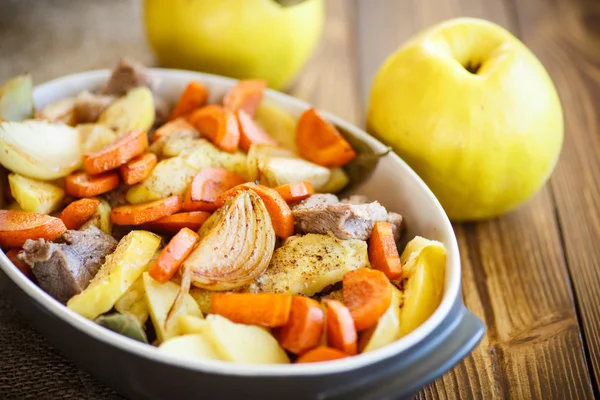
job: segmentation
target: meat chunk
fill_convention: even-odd
[[[109,79],[99,92],[99,94],[120,96],[125,94],[132,89],[141,86],[146,86],[152,89],[154,83],[149,72],[142,64],[126,59],[121,59],[118,64],[113,70]]]
[[[387,222],[390,222],[392,226],[392,230],[394,237],[395,241],[398,242],[400,238],[402,232],[403,226],[403,216],[397,213],[392,212],[388,212],[388,215]]]
[[[340,202],[336,196],[331,194],[314,194],[291,209],[294,214],[296,233],[306,234],[308,233],[331,234],[340,239],[356,239],[365,240],[369,239],[375,222],[380,221],[388,221],[392,222],[399,237],[402,218],[399,214],[390,213],[378,202],[368,202],[364,196],[353,196]]]
[[[155,94],[154,96],[155,116],[154,127],[159,127],[167,122],[171,112],[171,106],[169,102],[162,97]]]
[[[60,302],[65,303],[73,296],[84,290],[103,264],[106,256],[113,252],[117,245],[117,241],[94,226],[82,231],[69,230],[54,242],[47,242],[43,239],[27,240],[18,256],[18,258],[30,266],[41,288]]]
[[[114,96],[94,94],[88,91],[83,91],[76,97],[74,109],[75,111],[75,118],[78,123],[96,122],[100,115],[112,102],[115,98]]]

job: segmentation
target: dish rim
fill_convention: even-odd
[[[461,290],[461,268],[459,251],[457,241],[449,219],[435,196],[418,175],[395,153],[391,152],[385,157],[391,157],[399,167],[399,173],[408,175],[431,200],[442,216],[439,228],[448,232],[449,241],[447,251],[449,260],[446,267],[446,275],[445,289],[442,301],[433,314],[422,324],[412,332],[390,344],[373,351],[342,359],[324,363],[304,364],[240,364],[216,360],[197,360],[180,358],[160,351],[157,347],[136,341],[102,327],[69,309],[49,295],[18,271],[4,253],[0,252],[0,267],[14,283],[30,297],[59,319],[95,339],[151,361],[200,372],[234,376],[245,376],[296,377],[335,374],[359,369],[397,356],[416,345],[432,333],[442,322],[450,312]],[[102,69],[70,74],[34,86],[34,99],[46,91],[53,90],[77,81],[89,81],[88,88],[92,88],[92,82],[109,76],[110,70]],[[159,68],[149,68],[151,74],[158,77],[167,76],[190,80],[194,79],[228,88],[236,83],[236,79],[206,73],[183,70]],[[366,141],[374,148],[384,150],[388,148],[360,128],[324,110],[318,109],[328,120]],[[309,103],[286,94],[269,89],[264,93],[266,98],[277,104],[286,103],[294,108],[305,109],[313,106]]]

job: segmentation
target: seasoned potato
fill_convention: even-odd
[[[14,77],[0,86],[0,120],[15,121],[21,121],[32,117],[34,108],[33,95],[33,82],[30,74],[25,74]]]
[[[97,151],[101,149],[116,139],[117,135],[113,130],[102,124],[86,123],[84,124],[78,124],[76,128],[80,135],[82,150],[85,153],[89,153]]]
[[[131,232],[121,239],[114,253],[108,256],[104,264],[85,290],[79,294],[72,297],[67,303],[67,307],[87,318],[93,319],[110,310],[116,302],[128,289],[142,273],[145,267],[158,248],[161,242],[161,237],[147,231],[137,230]]]
[[[220,360],[221,358],[213,346],[212,343],[201,334],[189,334],[184,336],[174,337],[162,343],[159,347],[160,350],[178,357],[188,359],[215,359]]]
[[[173,195],[182,195],[189,184],[199,170],[187,164],[183,157],[175,157],[163,160],[158,163],[147,178],[142,182],[131,187],[126,194],[127,201],[133,204],[137,204],[156,200]]]
[[[328,183],[332,172],[327,168],[318,165],[305,160],[294,155],[291,151],[273,146],[267,145],[251,145],[248,155],[247,169],[251,180],[258,180],[263,184],[270,187],[274,187],[296,182],[305,181],[309,181],[317,192]]]
[[[217,352],[223,360],[242,363],[263,364],[289,363],[289,359],[286,353],[279,345],[277,341],[266,329],[257,326],[253,326],[234,323],[221,316],[212,314],[207,316],[208,328],[203,335],[210,341]]]
[[[163,284],[156,281],[147,274],[149,273],[143,273],[143,278],[146,300],[149,307],[150,314],[156,333],[158,342],[161,343],[166,340],[179,334],[177,319],[177,315],[189,315],[202,317],[202,314],[193,298],[187,293],[182,304],[177,311],[174,318],[165,327],[168,314],[180,290],[180,286],[175,283],[170,281]]]
[[[244,178],[248,179],[247,162],[247,155],[238,150],[236,153],[230,153],[220,150],[211,143],[203,139],[196,139],[196,146],[190,149],[190,151],[182,154],[186,156],[186,163],[194,167],[198,170],[206,168],[223,168],[236,173]]]
[[[111,210],[110,204],[105,200],[101,198],[95,198],[101,201],[91,218],[83,225],[81,229],[86,229],[87,227],[92,225],[103,231],[105,233],[111,235],[112,231]]]
[[[326,287],[341,281],[344,274],[348,271],[370,266],[368,258],[366,242],[359,240],[341,240],[331,236],[315,234],[308,234],[303,236],[292,236],[285,241],[282,247],[275,250],[269,266],[265,272],[249,285],[248,290],[252,292],[263,292],[299,294],[311,296],[321,291]]]
[[[134,316],[143,325],[145,324],[149,315],[149,309],[147,301],[146,301],[143,277],[139,276],[136,280],[122,296],[117,301],[114,306],[116,310],[122,314],[128,314]],[[144,271],[148,271],[153,264],[161,252],[157,250],[153,256],[145,266]]]
[[[179,333],[183,335],[204,333],[208,328],[208,322],[204,319],[197,316],[187,315],[179,315],[176,320],[177,322]]]
[[[64,190],[53,184],[28,178],[18,174],[11,173],[8,177],[11,193],[17,202],[24,211],[48,214],[58,209],[65,194]]]
[[[36,112],[35,118],[44,120],[55,123],[63,123],[72,126],[76,124],[75,105],[75,98],[71,97],[52,102]]]
[[[144,86],[140,86],[131,90],[124,96],[111,103],[100,115],[97,122],[105,125],[117,132],[118,136],[124,134],[132,130],[140,129],[149,130],[154,123],[155,113],[153,95],[150,89]]]
[[[395,286],[393,289],[392,301],[388,309],[380,318],[377,324],[363,332],[362,333],[358,344],[360,352],[367,352],[372,351],[391,343],[400,337],[400,305],[402,294]]]
[[[256,111],[254,117],[257,123],[278,142],[279,145],[292,151],[293,153],[298,154],[296,142],[296,130],[297,120],[288,113],[279,107],[263,101]]]
[[[439,305],[442,299],[444,290],[446,257],[446,250],[442,243],[425,239],[421,237],[416,237],[407,244],[401,256],[403,267],[404,290],[403,297],[403,304],[400,315],[400,332],[401,336],[408,334],[424,322],[435,310]]]
[[[325,185],[318,190],[319,192],[324,193],[336,193],[340,191],[346,187],[350,181],[348,176],[342,167],[335,167],[330,169],[331,174],[329,179]]]

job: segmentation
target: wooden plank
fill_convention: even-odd
[[[566,0],[551,2],[536,0],[515,2],[519,15],[519,26],[524,41],[542,60],[554,81],[562,101],[565,118],[565,140],[561,157],[551,181],[552,191],[556,200],[559,221],[562,228],[566,259],[570,271],[589,355],[588,359],[595,382],[596,395],[600,397],[600,305],[600,245],[600,156],[600,42],[600,3],[596,1]]]
[[[464,295],[467,306],[486,321],[488,332],[482,343],[471,356],[420,394],[418,398],[592,398],[592,390],[586,368],[580,333],[567,272],[563,257],[558,225],[553,213],[553,199],[549,189],[545,188],[522,208],[502,218],[484,223],[459,225],[455,228],[462,254]],[[378,1],[376,8],[367,0],[359,0],[357,10],[362,97],[366,99],[371,81],[378,67],[385,57],[415,32],[448,18],[468,15],[492,20],[516,32],[516,18],[509,2],[478,0],[426,0]]]

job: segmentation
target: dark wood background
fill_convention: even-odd
[[[600,0],[329,0],[327,4],[327,22],[320,48],[289,92],[362,126],[370,83],[379,65],[391,52],[417,31],[448,18],[466,16],[486,18],[507,28],[520,38],[545,64],[557,87],[564,107],[566,130],[564,147],[556,170],[549,183],[532,199],[518,210],[501,218],[482,223],[454,225],[462,255],[465,300],[468,307],[485,321],[488,333],[478,348],[453,370],[421,392],[419,399],[474,398],[540,398],[575,399],[599,397],[600,363],[600,124]],[[37,82],[81,70],[110,67],[120,55],[132,56],[153,66],[154,60],[145,41],[140,19],[141,5],[134,1],[0,0],[0,82],[25,70],[32,71]],[[91,399],[106,391],[97,389],[87,376],[70,383],[70,392]],[[39,340],[17,316],[10,320],[16,328]],[[44,382],[31,380],[26,384],[32,394],[44,386]],[[34,351],[60,359],[42,343]],[[61,360],[63,371],[53,372],[61,374],[74,368]],[[16,352],[25,359],[32,355],[26,351]],[[0,362],[0,376],[6,372]]]

